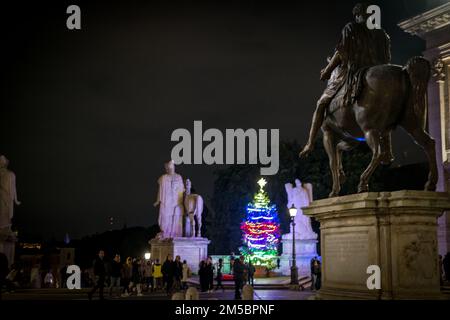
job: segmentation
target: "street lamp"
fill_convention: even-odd
[[[297,285],[299,284],[298,279],[298,269],[296,265],[296,260],[295,239],[295,217],[297,213],[297,209],[293,204],[291,208],[289,208],[289,213],[291,218],[292,228],[292,256],[291,277],[291,285]]]
[[[150,260],[151,254],[148,252],[147,251],[144,255],[145,260]]]

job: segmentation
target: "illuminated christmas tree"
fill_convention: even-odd
[[[268,195],[264,189],[267,182],[263,178],[258,181],[260,188],[255,195],[253,201],[247,205],[247,215],[246,220],[240,225],[243,232],[243,239],[244,245],[241,249],[241,253],[245,256],[246,260],[250,259],[255,265],[267,266],[271,270],[276,264],[276,259],[278,255],[278,247],[280,235],[280,227],[276,205],[271,205]]]

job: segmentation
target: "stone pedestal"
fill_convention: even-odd
[[[303,209],[305,214],[318,220],[321,227],[322,287],[317,296],[320,299],[440,299],[440,292],[437,235],[437,218],[450,208],[450,199],[448,193],[417,191],[399,191],[397,192],[365,193],[314,201],[310,206]],[[378,265],[381,270],[381,289],[368,290],[367,281],[371,274],[367,274],[367,268],[372,265]]]
[[[149,241],[151,248],[151,260],[159,259],[161,264],[166,260],[168,254],[172,255],[174,259],[178,254],[181,258],[181,261],[186,260],[189,267],[192,273],[197,274],[198,272],[200,261],[208,258],[208,245],[211,241],[206,238],[198,238],[194,237],[190,238],[186,237],[176,237],[178,238],[164,239],[153,239]]]
[[[17,240],[16,234],[9,229],[10,228],[0,229],[0,252],[4,253],[6,256],[8,260],[8,266],[11,266],[12,263],[14,263],[15,253],[15,247]]]
[[[298,268],[298,272],[299,276],[310,276],[310,263],[313,258],[317,256],[317,252],[316,247],[318,240],[314,239],[295,239],[296,259],[296,264]],[[280,268],[279,272],[285,275],[289,276],[291,272],[292,260],[292,234],[289,233],[282,236],[282,240],[283,252],[280,258]]]

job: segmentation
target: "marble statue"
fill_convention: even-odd
[[[157,237],[161,239],[165,239],[179,237],[183,237],[183,219],[184,213],[183,200],[184,186],[182,177],[175,172],[175,165],[173,161],[170,161],[165,164],[166,174],[162,175],[158,180],[159,187],[157,199],[153,206],[159,206],[159,214],[158,223],[161,230]]]
[[[296,228],[295,233],[295,237],[298,239],[317,239],[317,234],[312,230],[310,218],[304,215],[301,208],[309,205],[313,201],[312,188],[312,184],[302,184],[300,180],[296,178],[295,183],[295,187],[290,183],[285,184],[285,188],[287,193],[288,199],[287,207],[291,208],[293,204],[297,209],[297,214],[295,217]]]
[[[6,228],[10,229],[13,215],[14,204],[21,205],[17,198],[15,175],[12,171],[8,170],[9,160],[5,156],[1,155],[0,158],[0,229]]]
[[[191,194],[191,181],[188,179],[186,179],[185,188],[185,197],[184,202],[185,212],[188,219],[187,220],[186,236],[191,237],[201,237],[201,232],[202,218],[201,218],[203,210],[203,200],[201,196],[197,194]]]

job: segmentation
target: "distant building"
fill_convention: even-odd
[[[73,248],[61,246],[47,247],[40,243],[19,243],[18,250],[18,255],[16,262],[25,270],[25,274],[30,275],[30,284],[33,288],[33,269],[37,268],[38,274],[41,278],[38,283],[43,283],[43,277],[48,270],[51,270],[59,286],[62,285],[60,270],[65,266],[72,265],[75,263],[75,249]]]
[[[428,121],[430,134],[436,141],[436,145],[439,174],[438,191],[450,191],[450,103],[449,99],[450,85],[450,2],[442,5],[400,23],[399,26],[406,32],[421,38],[426,41],[426,49],[423,53],[426,58],[432,63],[433,69],[433,77],[428,86],[428,94],[429,110]],[[439,248],[439,254],[444,255],[450,251],[450,213],[445,213],[439,220],[438,234]]]

